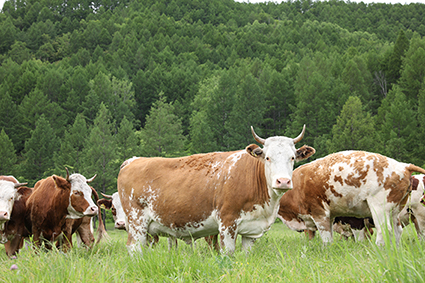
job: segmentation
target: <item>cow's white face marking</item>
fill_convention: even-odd
[[[84,216],[93,216],[97,214],[98,208],[94,202],[91,197],[92,195],[92,191],[90,187],[87,183],[87,179],[83,175],[75,173],[69,176],[69,180],[71,184],[71,189],[69,198],[68,213],[67,218],[76,219],[80,218]],[[73,195],[78,195],[84,198],[88,205],[84,211],[78,211],[81,210],[73,206],[71,199]]]
[[[265,171],[265,175],[267,180],[267,184],[269,188],[277,189],[280,191],[277,193],[281,194],[287,190],[292,188],[292,175],[295,159],[296,149],[292,138],[280,137],[271,137],[265,140],[263,151],[264,155]],[[276,188],[276,181],[281,179],[288,180],[290,181],[286,189]]]
[[[118,192],[115,192],[112,196],[112,204],[115,209],[115,213],[114,218],[115,224],[117,227],[117,223],[125,223],[125,214],[123,209],[122,204],[120,200]]]
[[[9,220],[11,215],[15,199],[18,197],[17,190],[14,183],[9,181],[0,180],[0,230],[4,230],[4,223]]]

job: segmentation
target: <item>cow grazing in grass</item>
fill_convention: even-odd
[[[148,235],[178,238],[190,243],[198,238],[219,234],[222,251],[230,254],[234,253],[236,237],[239,233],[242,237],[242,246],[246,250],[260,237],[266,232],[275,221],[280,199],[285,192],[292,189],[292,174],[294,162],[303,160],[314,154],[315,150],[307,145],[297,150],[294,145],[302,139],[306,127],[296,139],[279,136],[263,139],[256,135],[251,127],[252,133],[256,141],[265,146],[262,150],[258,145],[251,144],[244,150],[229,152],[216,152],[177,158],[135,158],[120,170],[117,183],[118,190],[125,214],[128,233],[127,246],[130,252],[140,251],[139,243],[146,247],[149,243]]]
[[[66,178],[54,175],[45,179],[38,181],[35,185],[33,192],[27,201],[28,212],[27,219],[30,223],[34,241],[37,246],[41,245],[42,241],[45,243],[47,248],[51,248],[51,243],[56,240],[61,233],[66,223],[66,219],[78,219],[86,216],[90,217],[95,216],[98,212],[98,208],[91,198],[93,190],[88,184],[96,177],[87,180],[82,174],[75,174],[69,175],[68,170]]]
[[[407,202],[410,190],[410,179],[412,172],[425,173],[424,169],[411,164],[402,163],[390,158],[378,154],[361,151],[346,151],[333,154],[301,166],[294,171],[293,176],[294,189],[285,194],[280,203],[279,218],[290,228],[294,230],[318,230],[324,243],[332,242],[332,225],[336,216],[348,216],[360,218],[372,217],[377,230],[376,244],[384,245],[383,230],[386,226],[391,236],[393,232],[397,243],[400,239],[402,230],[399,220],[398,214]]]

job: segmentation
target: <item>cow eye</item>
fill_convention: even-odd
[[[291,160],[294,161],[295,159],[295,157],[292,157]]]
[[[266,160],[269,161],[271,159],[268,157],[266,157]]]
[[[75,191],[74,194],[76,195],[80,195],[80,192],[79,191]]]

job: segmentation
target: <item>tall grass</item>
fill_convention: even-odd
[[[309,242],[303,234],[288,230],[281,222],[273,225],[272,229],[263,237],[257,241],[249,253],[242,252],[239,238],[236,253],[231,257],[219,255],[209,249],[205,241],[199,239],[193,247],[180,242],[177,248],[169,251],[166,239],[161,239],[156,247],[144,250],[143,254],[131,257],[125,247],[127,232],[108,229],[111,241],[102,243],[90,250],[76,246],[69,252],[64,254],[57,250],[35,253],[32,248],[23,249],[15,260],[7,258],[2,246],[0,250],[0,282],[421,282],[425,281],[424,254],[424,242],[418,240],[412,224],[405,228],[400,246],[396,247],[387,239],[387,245],[381,248],[368,241],[360,243],[344,240],[336,233],[334,244],[323,246],[319,236]],[[14,270],[9,270],[14,263],[18,268]]]

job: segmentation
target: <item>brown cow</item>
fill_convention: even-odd
[[[28,183],[19,183],[14,176],[0,176],[0,231],[4,230],[4,223],[9,220],[11,215],[14,202],[19,196],[17,193],[17,188],[25,185]]]
[[[230,152],[217,152],[177,158],[135,158],[120,170],[117,183],[120,197],[126,217],[128,232],[127,246],[130,252],[140,251],[139,243],[146,247],[149,243],[148,235],[178,238],[190,243],[198,238],[219,234],[222,250],[230,254],[234,252],[237,234],[242,235],[242,246],[246,250],[260,237],[266,232],[275,221],[280,199],[284,193],[292,188],[292,174],[294,162],[303,160],[314,154],[315,150],[307,145],[297,150],[294,145],[301,140],[305,131],[305,126],[302,132],[296,139],[279,136],[263,139],[257,136],[251,127],[252,133],[256,141],[265,146],[263,150],[256,145],[250,145],[245,150]]]
[[[340,216],[350,216],[360,218],[372,217],[377,230],[376,244],[384,245],[382,231],[386,226],[390,235],[393,233],[398,244],[402,231],[398,216],[402,208],[406,204],[410,190],[410,179],[412,172],[425,173],[424,169],[411,164],[402,163],[390,158],[378,154],[361,151],[346,151],[332,154],[302,166],[294,170],[293,177],[294,189],[285,194],[280,201],[279,218],[290,228],[294,230],[318,230],[324,243],[332,242],[332,224],[335,217]]]
[[[95,240],[93,233],[93,227],[92,222],[93,218],[90,216],[84,216],[84,217],[76,219],[67,218],[65,226],[62,229],[62,235],[61,239],[58,239],[57,246],[59,248],[63,247],[63,243],[66,250],[72,247],[72,235],[76,232],[77,243],[81,243],[90,248],[94,244]],[[101,210],[98,208],[98,215],[99,223],[97,231],[98,235],[96,243],[99,243],[103,238],[108,237],[107,233],[105,229],[101,214]],[[93,195],[96,203],[99,201],[99,197],[95,189],[90,186]]]
[[[91,198],[92,192],[92,188],[88,185],[95,177],[88,180],[81,174],[69,174],[67,169],[67,177],[63,178],[55,175],[39,181],[35,184],[34,191],[27,201],[28,213],[27,218],[31,224],[31,230],[35,244],[39,247],[43,241],[47,248],[51,248],[50,244],[61,234],[67,218],[76,219],[86,216],[92,217],[98,213],[98,208]]]
[[[29,232],[25,225],[25,216],[27,211],[26,206],[26,201],[32,193],[33,189],[26,187],[19,187],[17,193],[19,196],[14,202],[13,209],[11,215],[10,220],[4,224],[4,229],[1,231],[6,253],[9,257],[15,255],[22,248],[24,239],[30,236]]]

